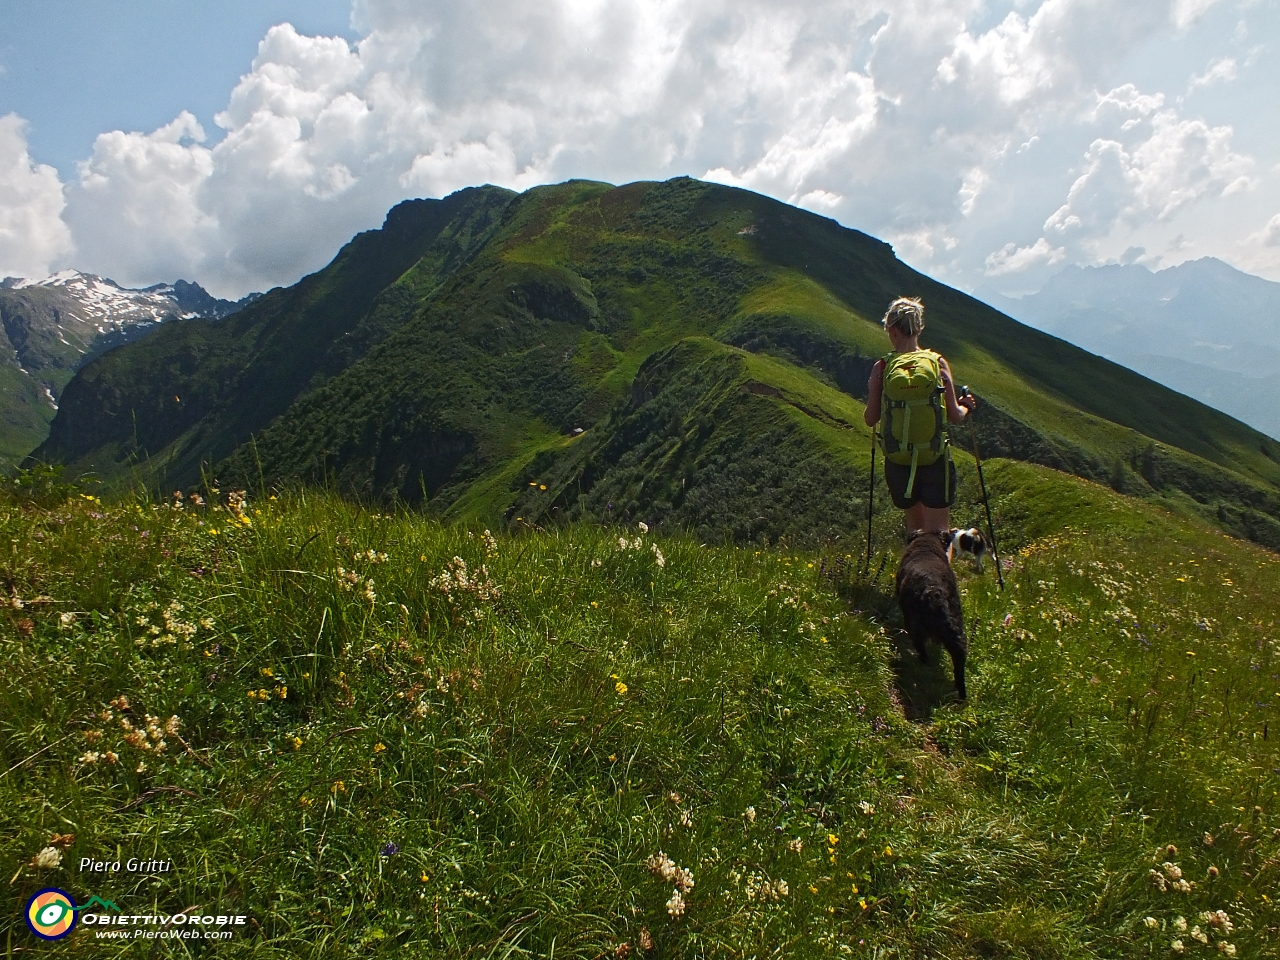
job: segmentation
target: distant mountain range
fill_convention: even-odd
[[[1280,438],[1280,285],[1242,272],[1216,259],[1205,258],[1156,272],[1135,264],[1063,269],[1037,293],[1019,299],[979,294],[982,299],[1013,317],[1123,365],[1231,415],[1276,438]]]
[[[1218,411],[1035,329],[908,268],[885,243],[830,220],[744,190],[681,178],[620,186],[578,180],[517,193],[494,187],[469,188],[439,200],[410,200],[391,209],[382,228],[355,236],[326,268],[216,321],[161,324],[149,335],[92,360],[66,386],[48,438],[32,457],[125,485],[144,480],[158,493],[195,485],[211,473],[226,487],[320,482],[364,499],[407,503],[449,519],[541,524],[564,518],[626,518],[687,529],[702,537],[815,543],[853,535],[865,523],[870,441],[861,406],[872,362],[889,348],[878,319],[894,296],[918,293],[927,304],[925,344],[941,350],[983,401],[977,424],[982,453],[1042,463],[1208,518],[1229,531],[1280,548],[1280,445]],[[972,463],[962,458],[960,522],[979,517]],[[895,532],[899,524],[882,492],[876,500]]]
[[[235,303],[215,298],[197,284],[181,281],[132,290],[98,276],[67,270],[41,280],[6,277],[0,284],[0,379],[5,399],[0,412],[0,466],[15,464],[44,439],[64,386],[81,366],[108,350],[142,336],[158,324],[175,319],[221,319],[260,297],[255,293]]]

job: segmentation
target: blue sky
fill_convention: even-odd
[[[77,162],[86,158],[96,136],[110,129],[151,131],[167,123],[185,109],[209,128],[241,75],[249,71],[258,43],[272,25],[291,21],[302,33],[356,37],[350,26],[351,0],[15,0],[0,2],[0,114],[14,111],[29,122],[28,141],[33,158],[56,167],[64,180],[74,176]]]
[[[491,181],[518,189],[577,176],[619,183],[688,175],[737,184],[813,210],[885,239],[912,265],[965,290],[1032,291],[1065,265],[1136,261],[1156,269],[1206,255],[1280,281],[1280,55],[1280,0],[807,0],[482,0],[465,4],[423,0],[136,0],[0,2],[0,274],[33,276],[72,266],[136,285],[183,277],[226,297],[290,282],[323,265],[358,230],[376,227],[397,201]]]

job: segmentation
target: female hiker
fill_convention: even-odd
[[[938,353],[920,348],[918,338],[924,327],[922,302],[917,298],[903,298],[892,301],[882,321],[894,351],[875,363],[870,376],[865,420],[868,426],[876,427],[885,457],[885,479],[895,506],[905,511],[907,533],[917,530],[946,531],[951,529],[949,509],[956,497],[956,472],[950,456],[943,417],[950,423],[961,424],[977,404],[972,395],[958,398],[947,361]]]

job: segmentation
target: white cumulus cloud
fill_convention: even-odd
[[[985,273],[989,276],[999,276],[1005,274],[1020,273],[1036,265],[1054,265],[1063,261],[1066,256],[1066,248],[1051,246],[1045,238],[1041,237],[1032,244],[1020,247],[1011,242],[988,256],[985,261]]]
[[[1161,110],[1152,117],[1148,137],[1130,147],[1114,139],[1096,139],[1085,154],[1085,171],[1074,181],[1065,203],[1049,217],[1044,226],[1045,232],[1063,237],[1083,234],[1087,239],[1101,236],[1120,224],[1136,225],[1152,219],[1167,220],[1184,207],[1204,197],[1227,195],[1250,188],[1255,164],[1251,158],[1234,152],[1230,145],[1233,132],[1230,126],[1210,127],[1202,121],[1182,119],[1172,110]]]
[[[1192,77],[1188,90],[1193,91],[1198,88],[1207,87],[1219,82],[1229,82],[1238,78],[1238,65],[1234,58],[1226,57],[1212,61],[1203,73]]]
[[[62,185],[53,167],[34,163],[28,152],[24,122],[13,113],[0,118],[0,276],[46,276],[52,265],[71,250],[71,234],[60,215],[65,205]]]
[[[1249,239],[1268,247],[1280,247],[1280,213],[1270,219],[1263,229]]]

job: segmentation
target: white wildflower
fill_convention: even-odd
[[[32,859],[31,865],[39,869],[55,869],[60,866],[62,859],[62,853],[58,848],[51,846],[46,846]]]
[[[748,806],[743,813],[743,816],[749,824],[754,824],[757,817],[757,813],[754,806]]]
[[[789,895],[789,886],[785,880],[772,880],[755,873],[751,873],[746,880],[744,892],[748,900],[759,900],[763,902],[776,902]]]
[[[465,561],[460,557],[455,556],[446,566],[444,571],[429,581],[428,586],[439,591],[452,599],[455,593],[472,595],[475,599],[483,601],[493,601],[501,596],[501,589],[491,580],[486,566],[482,564],[474,571],[469,570]]]
[[[1211,911],[1205,911],[1200,914],[1200,919],[1210,925],[1217,928],[1226,936],[1233,932],[1234,926],[1228,914],[1222,909]]]
[[[678,918],[684,914],[686,905],[680,891],[677,888],[673,893],[671,898],[667,901],[666,906],[667,911],[672,918]]]
[[[637,526],[642,534],[647,534],[649,531],[649,526],[644,522],[639,522]]]
[[[694,887],[694,881],[691,871],[687,868],[682,868],[676,865],[662,850],[646,859],[646,865],[651,872],[659,876],[666,882],[673,882],[680,892],[687,893]]]

